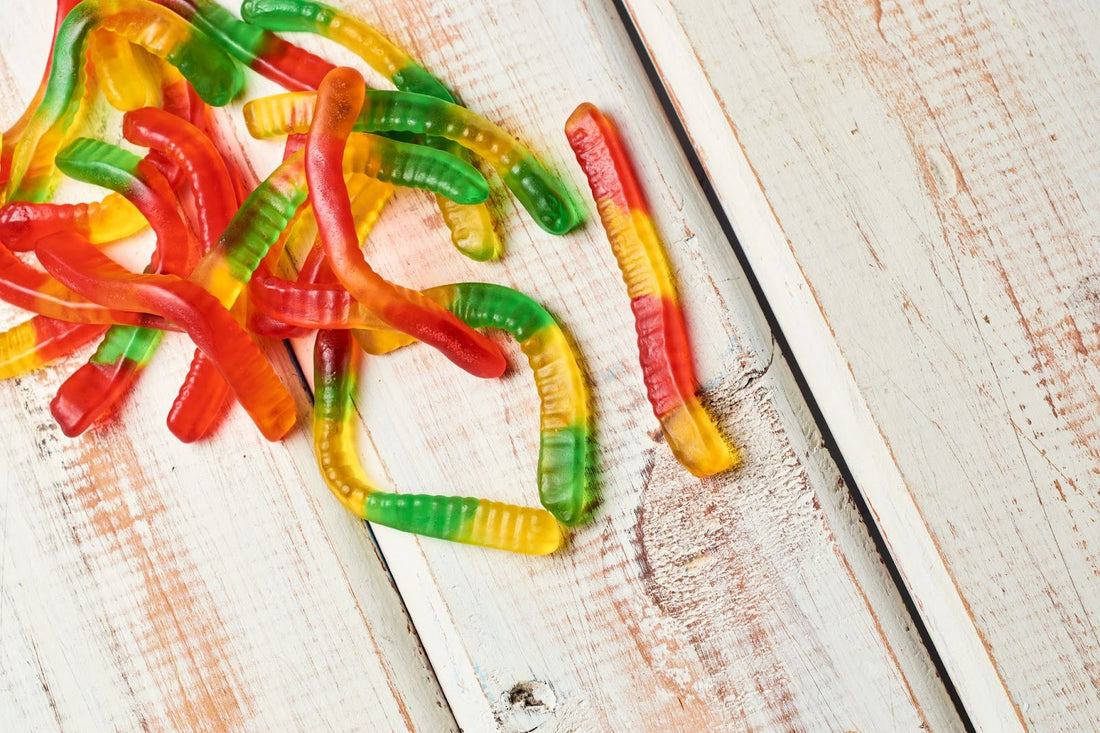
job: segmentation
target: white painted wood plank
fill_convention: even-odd
[[[575,105],[589,99],[617,117],[638,160],[681,281],[706,396],[748,457],[745,469],[713,481],[696,482],[672,461],[644,398],[626,297],[604,236],[596,223],[562,240],[546,236],[504,200],[508,255],[503,264],[476,265],[450,252],[437,216],[423,197],[403,196],[368,243],[372,264],[417,287],[469,278],[512,284],[537,297],[562,319],[581,351],[593,382],[599,438],[597,468],[603,505],[593,525],[577,532],[569,552],[545,559],[512,557],[376,530],[380,543],[460,725],[476,730],[668,729],[913,729],[923,724],[945,730],[959,725],[815,430],[726,241],[700,195],[614,10],[600,3],[492,4],[402,2],[348,5],[409,47],[452,85],[464,102],[514,131],[574,182],[582,181],[560,129]],[[380,481],[401,491],[444,491],[533,503],[537,422],[533,383],[515,347],[508,353],[520,365],[500,385],[471,379],[425,349],[410,349],[365,365],[362,406],[367,432],[363,441]],[[520,693],[531,686],[542,706]]]
[[[893,553],[975,724],[994,731],[1027,724],[1043,730],[1091,728],[1097,718],[1096,551],[1089,543],[1096,522],[1096,441],[1094,273],[1096,269],[1097,112],[1095,43],[1100,22],[1090,4],[1041,3],[1024,8],[1006,3],[716,3],[691,0],[626,0],[758,277]]]

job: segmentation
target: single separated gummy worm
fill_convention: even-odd
[[[396,131],[430,135],[453,140],[490,164],[523,206],[543,229],[553,234],[565,234],[581,222],[580,208],[562,182],[547,171],[530,152],[502,128],[465,108],[428,96],[398,91],[367,90],[362,109],[353,125],[356,132]],[[317,95],[311,92],[294,92],[256,99],[246,103],[243,110],[246,125],[251,135],[257,138],[266,138],[307,131],[313,118]]]
[[[223,106],[234,97],[243,84],[243,75],[237,64],[203,33],[172,12],[146,0],[84,0],[69,12],[60,28],[55,42],[49,79],[42,101],[14,147],[7,190],[9,200],[44,200],[53,191],[53,157],[69,136],[85,84],[85,60],[89,35],[93,30],[106,29],[168,61],[186,77],[203,100],[215,106]]]
[[[740,462],[736,453],[731,449],[696,396],[697,385],[685,323],[667,260],[629,157],[611,121],[594,106],[586,103],[577,108],[564,126],[570,144],[587,177],[605,229],[628,290],[635,319],[641,366],[650,402],[676,458],[694,475],[704,477],[726,470]]]
[[[453,104],[454,99],[445,86],[406,53],[370,25],[333,7],[308,0],[246,0],[241,7],[242,16],[249,22],[272,31],[308,32],[317,34],[344,46],[358,55],[369,65],[392,82],[398,90],[428,95]],[[456,248],[474,260],[483,261],[500,258],[502,250],[501,242],[494,230],[488,208],[483,205],[462,205],[437,196],[437,204]],[[455,154],[459,153],[459,145],[446,139],[430,138],[426,143]]]
[[[545,510],[522,507],[469,497],[396,494],[377,490],[369,481],[357,457],[354,439],[354,416],[353,397],[356,391],[356,374],[360,353],[347,330],[323,330],[318,333],[314,355],[315,392],[314,403],[314,449],[321,473],[330,489],[347,509],[359,517],[404,531],[452,541],[529,554],[549,554],[563,543],[562,532],[551,514]]]
[[[149,222],[156,236],[156,247],[150,268],[154,271],[185,275],[189,258],[190,233],[179,212],[174,195],[165,177],[146,160],[116,146],[89,138],[78,138],[57,154],[56,164],[61,171],[73,178],[110,189],[126,197]],[[80,434],[99,418],[116,407],[155,353],[162,339],[163,330],[117,325],[112,326],[90,360],[63,382],[50,406],[51,412],[65,434],[70,437]]]
[[[182,328],[218,367],[240,403],[268,440],[279,440],[290,430],[295,420],[295,406],[291,396],[259,349],[230,313],[210,294],[196,285],[173,275],[137,274],[128,271],[76,235],[60,233],[41,241],[36,248],[42,266],[71,288],[111,308],[155,314]]]
[[[310,128],[305,150],[305,163],[307,183],[323,246],[337,277],[353,296],[388,325],[435,347],[457,363],[471,364],[480,368],[475,374],[492,377],[502,374],[507,364],[495,344],[463,323],[452,314],[416,291],[392,284],[376,274],[363,257],[343,173],[343,161],[348,138],[363,102],[365,83],[357,70],[340,66],[325,77],[317,93],[317,111]]]
[[[538,466],[538,483],[541,502],[564,524],[572,526],[583,520],[591,498],[587,486],[587,450],[590,433],[587,388],[574,353],[558,323],[541,305],[522,293],[503,286],[485,283],[458,283],[423,290],[423,295],[442,305],[471,327],[504,329],[517,340],[532,369],[540,400],[540,448]],[[359,334],[369,339],[384,338],[386,346],[368,349],[372,353],[382,353],[405,343],[393,338],[393,332],[382,330],[386,326],[340,287],[329,283],[294,283],[269,278],[252,290],[252,305],[272,319],[307,328],[336,329],[373,329]]]

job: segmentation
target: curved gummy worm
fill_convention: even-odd
[[[533,299],[507,287],[485,283],[462,283],[423,290],[423,295],[445,307],[471,327],[503,329],[514,336],[530,363],[541,400],[538,480],[541,502],[565,525],[575,525],[583,519],[591,497],[586,484],[587,447],[590,433],[587,388],[573,351],[555,319]],[[276,320],[308,328],[335,329],[382,329],[386,325],[355,301],[346,290],[332,284],[265,281],[253,291],[254,306]],[[392,331],[370,330],[370,338],[387,338],[386,346],[370,349],[377,354],[405,343],[392,340]]]
[[[452,541],[529,554],[548,554],[561,546],[564,537],[552,515],[545,511],[473,498],[426,495],[408,495],[379,491],[369,481],[358,459],[355,446],[353,397],[356,392],[356,376],[359,351],[354,347],[349,331],[322,331],[318,334],[314,354],[315,393],[314,404],[314,450],[321,473],[330,489],[347,509],[359,517],[404,531]]]
[[[338,279],[358,301],[374,312],[388,325],[435,347],[456,363],[478,376],[495,377],[503,373],[506,363],[498,347],[435,303],[415,291],[392,284],[376,274],[363,257],[357,237],[342,166],[347,141],[363,101],[365,86],[361,75],[353,68],[339,67],[324,78],[317,94],[317,111],[310,128],[305,150],[307,183],[324,250]]]
[[[102,335],[106,329],[107,325],[70,323],[42,316],[35,316],[0,334],[0,380],[24,374],[72,352]]]
[[[25,263],[0,243],[0,299],[33,313],[68,322],[91,324],[118,324],[159,326],[146,314],[106,308],[75,292],[48,274]]]
[[[92,33],[89,39],[88,52],[95,71],[97,84],[109,104],[116,109],[127,111],[149,106],[159,106],[161,102],[161,83],[158,75],[148,60],[148,52],[109,30],[101,29]]]
[[[111,192],[100,201],[76,204],[13,202],[0,207],[0,238],[12,251],[31,251],[39,239],[64,229],[74,230],[94,244],[111,242],[126,238],[144,229],[149,224],[138,210],[122,196]]]
[[[240,403],[268,440],[278,440],[290,430],[295,420],[295,406],[291,396],[259,349],[230,313],[211,295],[196,285],[173,275],[141,274],[130,273],[87,242],[74,235],[61,233],[39,242],[37,252],[43,267],[75,290],[111,308],[156,314],[186,331],[198,347],[204,351],[218,367]]]
[[[220,44],[235,58],[266,78],[292,91],[316,89],[325,75],[334,67],[331,63],[294,45],[258,26],[243,22],[216,3],[209,0],[156,0],[187,19]]]
[[[79,180],[108,188],[126,197],[149,222],[156,236],[156,247],[151,270],[183,275],[188,267],[190,233],[180,214],[168,181],[150,163],[127,151],[107,143],[79,137],[58,154],[56,164],[66,174]],[[112,326],[91,358],[62,384],[50,406],[51,412],[65,434],[71,437],[80,434],[94,422],[117,406],[155,353],[162,339],[163,331],[131,326]]]
[[[398,91],[367,90],[364,103],[353,128],[358,131],[401,131],[446,138],[456,142],[493,166],[509,189],[543,229],[554,234],[565,234],[581,222],[580,209],[562,182],[547,171],[525,147],[503,129],[465,108],[427,96]],[[293,92],[249,101],[244,107],[245,122],[253,137],[264,138],[308,130],[313,116],[317,95],[311,92]]]
[[[307,0],[246,0],[241,9],[242,16],[249,22],[272,31],[308,32],[318,34],[348,48],[392,82],[397,89],[427,95],[449,102],[456,102],[445,86],[404,51],[367,23],[327,5]],[[457,249],[473,259],[483,261],[500,258],[502,250],[501,241],[494,230],[487,206],[462,205],[437,196],[437,204]],[[445,139],[428,139],[427,143],[453,154],[459,153],[459,146]]]
[[[416,62],[405,52],[368,24],[328,5],[308,0],[245,0],[241,6],[241,13],[246,22],[271,31],[314,33],[341,44],[356,53],[373,68],[390,80],[397,88],[452,101],[449,93],[442,83]]]
[[[67,15],[60,28],[55,43],[49,79],[43,99],[14,148],[7,189],[9,200],[33,199],[40,200],[51,193],[53,176],[49,175],[41,186],[36,179],[31,190],[23,186],[25,174],[33,167],[48,166],[54,155],[72,133],[71,129],[85,82],[84,60],[90,32],[97,29],[109,30],[171,63],[190,81],[201,98],[209,104],[220,106],[229,102],[242,87],[243,77],[236,63],[204,34],[170,11],[146,0],[84,0]]]
[[[123,117],[123,136],[131,143],[157,151],[179,167],[190,184],[195,200],[195,207],[200,213],[197,231],[202,249],[209,251],[237,210],[234,200],[235,192],[223,159],[207,136],[193,124],[172,114],[156,108],[146,108],[126,113]]]
[[[697,385],[684,318],[660,239],[646,206],[633,166],[612,123],[593,104],[581,104],[568,119],[564,131],[588,180],[604,226],[630,296],[637,331],[641,367],[652,407],[676,458],[696,476],[709,476],[734,466],[739,460],[695,395]]]
[[[68,13],[80,0],[58,0],[56,6],[54,25],[49,53],[40,82],[31,101],[24,110],[19,119],[0,135],[0,187],[6,186],[9,176],[13,145],[21,136],[28,123],[40,104],[44,96],[51,69],[54,44],[58,31]],[[4,196],[0,193],[0,203],[4,200]]]
[[[127,113],[123,119],[123,135],[128,141],[160,152],[184,172],[194,196],[200,246],[204,253],[211,249],[236,212],[236,191],[222,156],[203,132],[189,122],[159,109],[148,108]],[[183,442],[192,442],[206,436],[216,427],[229,393],[229,387],[214,365],[201,350],[196,349],[187,374],[169,412],[167,423],[170,431]]]

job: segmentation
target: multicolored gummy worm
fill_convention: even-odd
[[[648,396],[668,442],[676,458],[696,476],[705,477],[731,468],[740,461],[696,396],[698,388],[685,321],[668,262],[632,164],[613,123],[594,106],[586,103],[579,106],[568,119],[564,131],[587,178],[601,219],[630,296],[638,338],[639,357]]]

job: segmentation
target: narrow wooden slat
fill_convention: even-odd
[[[747,254],[975,723],[989,730],[1090,728],[1100,714],[1096,696],[1098,557],[1090,539],[1098,517],[1095,498],[1097,442],[1095,271],[1098,161],[1095,42],[1100,20],[1087,4],[816,2],[715,3],[702,0],[625,0]]]

